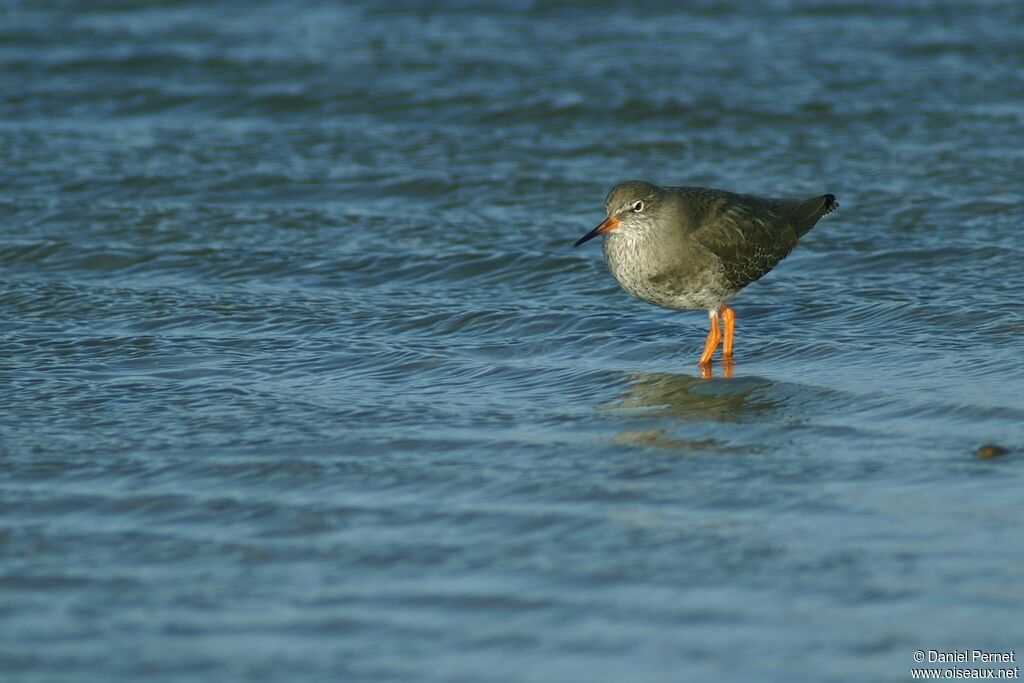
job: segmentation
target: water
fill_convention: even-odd
[[[10,2],[0,5],[0,430],[0,667],[7,681],[269,680],[448,681],[908,680],[914,649],[1021,649],[1024,483],[1024,250],[1020,239],[1024,208],[1024,12],[1020,3],[775,2],[754,12],[740,2],[548,3],[295,3],[110,2]],[[736,299],[738,357],[733,378],[701,379],[696,366],[707,317],[659,310],[629,299],[607,273],[597,244],[570,246],[601,219],[606,189],[628,177],[784,196],[835,192],[841,203],[774,272]],[[990,441],[1014,452],[983,461],[972,452]]]

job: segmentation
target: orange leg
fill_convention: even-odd
[[[723,347],[722,355],[723,359],[732,357],[733,336],[735,315],[733,310],[723,304],[719,310],[722,320],[724,330]]]
[[[721,334],[719,329],[718,316],[716,312],[710,315],[711,326],[706,341],[703,353],[697,365],[705,366],[709,365],[712,357],[721,339]]]

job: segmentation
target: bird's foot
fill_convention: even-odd
[[[722,373],[722,377],[726,379],[732,379],[734,370],[735,362],[732,358],[723,358],[721,362]],[[712,369],[712,364],[709,362],[698,364],[701,374],[701,379],[712,379],[714,375]]]

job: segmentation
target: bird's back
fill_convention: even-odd
[[[723,276],[729,285],[737,290],[765,275],[795,247],[799,239],[812,229],[821,218],[837,208],[834,195],[826,194],[804,199],[764,198],[705,188],[672,188],[691,213],[688,238],[700,248],[707,251],[721,262]]]

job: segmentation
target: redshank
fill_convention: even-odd
[[[642,301],[673,310],[706,310],[710,316],[710,329],[698,365],[707,368],[721,341],[723,360],[732,358],[735,313],[726,304],[746,286],[762,277],[791,252],[798,242],[824,216],[839,207],[833,194],[825,194],[806,199],[770,199],[699,187],[662,187],[643,181],[630,181],[614,186],[605,199],[607,218],[573,245],[578,246],[599,235],[605,235],[603,252],[611,273],[626,292]]]

